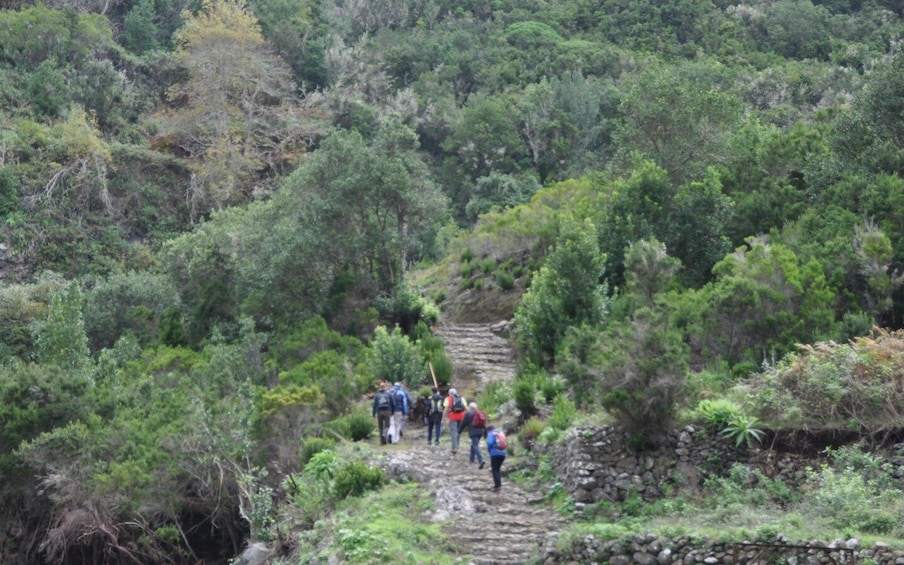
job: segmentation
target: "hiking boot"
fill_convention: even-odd
[[[481,461],[478,468],[482,470],[484,468],[485,464],[485,462],[483,461]]]

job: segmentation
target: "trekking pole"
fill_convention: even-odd
[[[438,385],[434,370],[432,366],[432,362],[428,362],[428,363],[435,387],[438,389]]]

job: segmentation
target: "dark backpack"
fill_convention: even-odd
[[[443,413],[444,405],[443,407],[444,399],[440,394],[434,394],[431,399],[429,415],[434,416],[440,415]]]
[[[471,423],[472,427],[477,428],[481,428],[486,426],[486,413],[479,410],[475,410],[472,417]]]
[[[453,399],[451,411],[456,413],[465,412],[465,407],[461,395],[456,393],[457,394],[452,395]]]
[[[389,392],[385,391],[379,391],[376,395],[376,409],[379,411],[386,411],[392,409],[392,399]]]

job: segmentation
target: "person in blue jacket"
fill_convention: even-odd
[[[500,449],[497,442],[497,437],[495,433],[495,426],[489,424],[486,429],[487,437],[486,441],[488,450],[490,457],[491,469],[491,473],[494,483],[493,490],[498,492],[501,488],[501,467],[506,457],[507,453],[507,449]]]
[[[396,444],[402,436],[402,431],[411,406],[411,399],[407,392],[402,387],[401,382],[395,382],[390,392],[394,400],[394,412],[392,418],[393,420],[391,428],[392,432],[391,443]]]

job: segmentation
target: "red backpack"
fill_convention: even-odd
[[[502,431],[498,429],[494,429],[492,433],[495,435],[495,442],[494,446],[496,450],[502,451],[506,450],[508,446],[506,436]]]
[[[475,410],[471,421],[471,425],[476,428],[481,427],[485,427],[487,421],[486,417],[486,413],[480,410]]]

